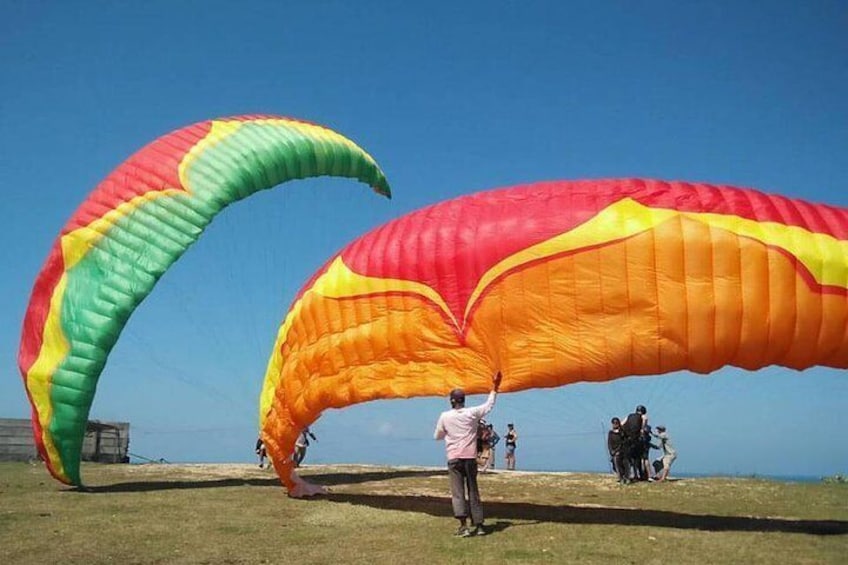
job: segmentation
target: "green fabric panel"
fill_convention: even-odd
[[[54,415],[48,429],[60,454],[68,477],[76,484],[80,484],[79,467],[82,442],[98,379],[108,355],[133,311],[149,293],[162,275],[200,235],[216,214],[231,203],[289,180],[324,175],[356,178],[389,195],[388,184],[376,163],[359,150],[341,142],[314,139],[284,124],[246,123],[233,134],[203,151],[191,164],[187,173],[190,193],[168,194],[144,203],[116,223],[67,274],[67,283],[60,320],[71,350],[53,375],[50,395]]]

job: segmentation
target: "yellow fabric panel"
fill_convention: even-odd
[[[176,189],[167,189],[160,191],[149,191],[126,202],[121,203],[118,207],[108,212],[87,225],[76,229],[62,236],[61,240],[62,254],[66,271],[76,265],[101,238],[105,236],[118,220],[128,215],[142,205],[163,196],[183,191]]]
[[[768,245],[781,247],[796,257],[812,274],[815,279],[822,284],[845,287],[848,283],[848,267],[844,259],[848,254],[848,242],[839,240],[827,234],[812,233],[801,227],[789,226],[775,222],[760,222],[729,215],[702,213],[685,213],[686,216],[712,226],[734,232],[741,236],[759,241]]]
[[[61,325],[61,315],[62,301],[67,283],[67,275],[63,274],[51,297],[49,310],[44,327],[42,344],[37,358],[27,373],[25,381],[28,393],[37,414],[42,433],[41,439],[55,475],[67,481],[67,477],[60,456],[48,429],[53,417],[52,404],[50,399],[51,377],[69,352],[69,346]]]
[[[288,481],[288,458],[299,430],[313,422],[323,409],[379,399],[442,394],[459,385],[469,393],[487,392],[494,370],[504,371],[503,392],[562,385],[580,381],[601,382],[628,375],[650,375],[685,369],[707,373],[727,364],[751,369],[774,363],[800,369],[827,360],[830,366],[848,366],[846,295],[823,292],[817,282],[833,282],[844,265],[819,266],[807,264],[811,277],[786,250],[812,245],[843,245],[793,228],[767,226],[758,232],[743,220],[721,221],[710,215],[651,210],[626,202],[620,217],[611,208],[604,221],[580,235],[579,228],[503,260],[482,277],[465,309],[465,320],[458,323],[433,290],[419,283],[363,277],[350,271],[339,258],[305,295],[287,319],[276,348],[279,373],[263,427],[271,456],[284,481]]]
[[[299,307],[300,315],[292,319],[280,351],[281,357],[286,360],[262,427],[262,435],[266,440],[269,454],[283,480],[287,482],[291,465],[285,460],[291,453],[299,431],[316,419],[325,408],[338,407],[383,398],[396,398],[445,393],[462,384],[470,393],[488,390],[491,374],[487,367],[491,365],[480,353],[479,345],[465,347],[442,309],[419,295],[390,295],[343,299],[328,298],[310,291],[302,296]]]

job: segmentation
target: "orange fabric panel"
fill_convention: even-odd
[[[377,399],[440,395],[459,385],[471,394],[489,391],[494,371],[503,371],[502,392],[559,386],[582,381],[602,382],[630,375],[653,375],[686,369],[706,374],[728,364],[753,370],[772,364],[801,369],[818,364],[848,368],[848,274],[848,212],[820,207],[830,215],[813,213],[813,205],[739,189],[647,181],[608,180],[530,185],[464,197],[405,216],[358,239],[331,260],[300,294],[280,330],[263,392],[263,432],[278,473],[291,489],[289,457],[298,431],[311,424],[324,409]]]

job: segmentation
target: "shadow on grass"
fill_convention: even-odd
[[[772,532],[795,533],[818,535],[848,535],[848,521],[832,520],[799,520],[734,516],[698,515],[669,511],[642,509],[604,508],[590,508],[565,505],[561,506],[552,506],[529,503],[485,502],[484,507],[487,515],[498,519],[561,523],[639,526],[715,531]],[[335,502],[366,506],[373,508],[425,513],[433,516],[452,517],[450,499],[430,496],[371,495],[330,493],[324,499]],[[508,522],[498,521],[500,528],[519,525]]]
[[[848,535],[848,521],[834,520],[795,520],[789,519],[687,514],[682,512],[642,509],[581,507],[566,505],[559,506],[514,502],[485,502],[486,514],[500,520],[489,527],[496,531],[519,525],[508,520],[584,524],[646,526],[713,531],[779,532],[818,535]],[[93,493],[146,492],[168,490],[222,488],[247,486],[264,487],[279,487],[281,496],[285,492],[275,475],[267,478],[242,478],[175,480],[132,482],[86,487],[82,489],[68,489],[69,492],[80,490]],[[331,493],[318,499],[382,509],[416,512],[442,517],[452,517],[450,501],[448,497],[355,494]],[[392,471],[311,473],[303,475],[306,480],[326,486],[343,485],[416,477],[421,478],[446,475],[445,470],[396,470]]]
[[[145,492],[169,490],[200,489],[235,487],[244,486],[279,486],[280,482],[276,477],[264,479],[239,479],[235,478],[221,479],[172,480],[129,482],[106,485],[75,487],[69,488],[66,492],[101,493],[112,493]]]
[[[171,480],[128,482],[68,489],[69,492],[108,493],[131,492],[144,492],[168,490],[223,488],[244,486],[275,487],[283,488],[277,476],[271,476],[267,478],[243,478]],[[392,471],[355,472],[311,473],[302,475],[305,480],[325,486],[331,486],[345,484],[353,484],[415,477],[422,478],[447,475],[445,470],[396,470]]]
[[[302,474],[301,477],[308,481],[325,486],[331,486],[343,484],[355,484],[367,482],[389,480],[401,478],[424,478],[440,476],[447,477],[447,469],[409,469],[407,470],[401,470],[346,473],[347,472],[318,473]]]

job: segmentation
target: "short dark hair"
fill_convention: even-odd
[[[456,388],[451,391],[449,396],[450,400],[452,406],[464,404],[465,400],[465,395],[464,391],[460,388]]]

